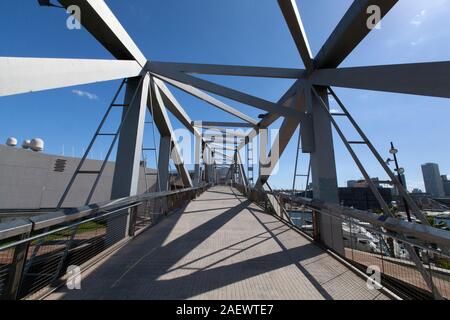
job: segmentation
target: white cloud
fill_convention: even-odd
[[[92,93],[86,91],[76,90],[72,90],[72,94],[73,93],[81,97],[85,97],[89,99],[90,100],[98,100],[98,96]]]
[[[411,42],[411,45],[414,46],[420,45],[420,44],[424,42],[425,39],[422,37],[421,37],[416,40]]]
[[[410,22],[412,25],[417,26],[418,26],[422,25],[424,18],[426,15],[427,11],[425,10],[421,10],[421,12],[414,17]]]

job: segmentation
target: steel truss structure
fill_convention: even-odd
[[[82,13],[81,25],[118,60],[27,58],[0,57],[0,96],[4,96],[119,79],[127,79],[123,118],[121,125],[112,191],[112,199],[136,195],[143,140],[145,114],[148,109],[161,136],[158,165],[160,191],[167,191],[169,178],[168,165],[171,156],[186,188],[198,186],[202,179],[200,163],[205,162],[206,181],[214,180],[214,153],[219,153],[226,160],[226,155],[214,150],[222,148],[203,135],[200,128],[217,127],[238,127],[251,129],[243,136],[224,136],[222,143],[230,142],[236,155],[231,159],[235,170],[247,181],[239,152],[257,137],[264,135],[264,131],[279,118],[283,119],[276,144],[269,146],[269,151],[261,142],[259,148],[260,170],[259,175],[250,181],[257,188],[264,188],[279,158],[300,125],[302,153],[310,153],[312,182],[314,197],[326,203],[338,203],[336,170],[332,136],[333,125],[338,130],[329,111],[328,98],[329,92],[335,97],[354,126],[360,130],[330,87],[339,87],[438,97],[450,98],[450,61],[347,68],[338,67],[371,31],[367,26],[367,7],[375,5],[380,8],[382,19],[399,0],[355,0],[324,44],[317,55],[313,57],[295,0],[277,0],[305,69],[162,62],[149,61],[141,51],[103,0],[57,0],[64,8],[77,4]],[[295,79],[294,83],[276,103],[201,79],[196,74]],[[167,83],[241,120],[233,123],[193,121],[166,85]],[[185,167],[167,112],[172,113],[196,138],[196,158],[195,175],[193,181]],[[321,240],[329,247],[338,252],[343,251],[341,221],[328,215],[320,218]],[[220,96],[265,111],[265,116],[259,121],[219,100],[211,95]],[[385,166],[385,170],[412,208],[415,216],[426,224],[426,219],[415,205],[390,169]],[[363,142],[378,159],[379,155],[361,131]],[[353,157],[365,178],[371,181],[358,159]],[[393,215],[384,204],[383,209],[387,217]],[[262,162],[266,157],[274,161]],[[276,151],[279,157],[271,157]],[[422,264],[416,260],[419,269]]]

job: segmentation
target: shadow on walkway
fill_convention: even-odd
[[[64,299],[187,299],[292,265],[294,265],[314,288],[316,298],[332,299],[332,297],[320,284],[299,262],[323,254],[322,250],[312,243],[302,240],[303,244],[288,249],[278,237],[290,232],[301,238],[300,235],[291,231],[289,227],[260,210],[248,200],[230,191],[225,192],[220,190],[209,190],[199,198],[206,205],[210,196],[211,206],[217,206],[223,200],[230,201],[230,196],[236,200],[236,206],[226,209],[222,212],[207,212],[213,209],[190,210],[189,206],[183,211],[189,214],[176,214],[169,217],[131,242],[87,275],[82,282],[82,290],[74,291],[60,290],[60,297]],[[215,238],[211,240],[213,234],[224,228],[230,228],[227,224],[232,220],[239,227],[248,230],[248,234],[235,232],[231,236],[237,237],[237,241],[221,241]],[[239,219],[244,219],[247,223],[250,215],[255,226],[241,227]],[[269,242],[271,249],[279,247],[275,252],[259,254]],[[196,217],[207,220],[199,225],[194,224]],[[222,194],[228,196],[219,200],[214,194]],[[229,293],[223,292],[225,299],[234,298]],[[209,249],[205,251],[205,244],[209,245]],[[252,298],[252,292],[248,292],[248,296]],[[269,286],[267,294],[271,292]],[[224,237],[229,236],[224,232]]]

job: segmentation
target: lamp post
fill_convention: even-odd
[[[398,148],[397,150],[394,146],[392,141],[391,144],[391,149],[388,151],[393,155],[395,166],[395,170],[397,173],[397,177],[402,187],[404,187],[406,191],[406,185],[405,187],[404,182],[401,176],[404,172],[404,169],[399,167],[398,161],[397,158]],[[410,222],[412,221],[410,213],[409,207],[404,197],[402,197],[403,202],[405,207],[405,211],[407,216],[408,221]],[[387,164],[393,160],[389,158],[386,161]]]

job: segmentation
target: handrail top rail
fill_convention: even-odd
[[[446,251],[450,246],[450,231],[440,229],[427,225],[405,221],[399,219],[376,214],[371,212],[355,209],[332,203],[329,203],[316,199],[297,196],[292,199],[312,209],[328,211],[326,212],[337,217],[343,216],[369,223],[378,227],[382,227],[388,230],[415,237],[418,239],[427,243],[432,243],[442,246]],[[276,195],[276,193],[272,191],[268,192],[260,188],[254,188],[250,190],[267,194]],[[448,254],[449,253],[442,253],[448,255]]]
[[[30,230],[37,231],[50,227],[80,219],[100,212],[104,212],[110,210],[116,210],[138,204],[142,202],[154,199],[167,197],[173,195],[191,191],[195,191],[206,187],[210,184],[207,184],[202,186],[169,191],[146,193],[139,195],[117,199],[75,208],[58,210],[27,219],[19,219],[7,222],[0,223],[0,240],[6,239],[26,233],[32,231]]]
[[[312,208],[317,208],[322,209],[356,219],[394,231],[416,236],[421,240],[442,245],[446,247],[450,246],[450,232],[427,225],[406,221],[373,213],[366,211],[344,207],[338,204],[331,204],[315,199],[300,197],[295,197],[296,200],[301,203]]]

